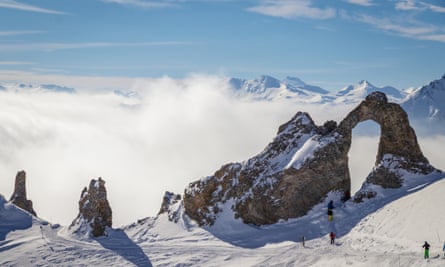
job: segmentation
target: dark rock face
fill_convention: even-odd
[[[18,172],[16,176],[15,183],[14,191],[10,199],[10,202],[36,216],[38,216],[37,215],[33,208],[33,204],[32,201],[27,199],[26,188],[26,172],[22,170]]]
[[[351,145],[352,129],[360,122],[371,119],[380,124],[381,134],[377,158],[374,169],[368,177],[367,182],[387,188],[396,188],[402,185],[402,176],[398,171],[427,174],[435,170],[428,162],[420,150],[414,130],[410,127],[407,115],[399,105],[387,102],[386,95],[380,92],[373,92],[338,125],[332,121],[328,121],[322,126],[316,126],[308,114],[299,112],[287,123],[280,126],[276,137],[260,154],[242,163],[233,163],[225,165],[213,175],[191,183],[185,191],[183,201],[186,214],[201,225],[210,225],[214,223],[217,214],[229,203],[236,216],[245,222],[259,225],[275,223],[279,220],[299,217],[304,215],[315,205],[322,201],[330,191],[350,191],[350,176],[348,164],[348,153]],[[360,194],[361,198],[375,196],[374,192]]]
[[[85,187],[82,192],[79,202],[79,213],[75,220],[71,224],[70,228],[76,228],[76,231],[90,232],[88,226],[91,227],[91,234],[96,237],[105,235],[105,227],[112,227],[112,211],[109,205],[107,198],[105,186],[105,181],[99,177],[97,180],[91,179],[88,189]]]

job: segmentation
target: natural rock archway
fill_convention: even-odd
[[[191,183],[184,193],[184,206],[187,214],[201,225],[213,224],[217,214],[224,208],[232,208],[236,217],[240,217],[244,222],[258,225],[274,223],[281,219],[295,218],[305,215],[310,209],[321,201],[332,191],[349,191],[351,182],[348,164],[348,153],[351,145],[352,129],[362,121],[373,120],[381,126],[381,134],[375,167],[367,178],[366,183],[376,184],[386,188],[396,188],[402,185],[403,173],[412,173],[427,174],[436,170],[429,163],[420,150],[414,130],[410,127],[407,115],[399,105],[387,101],[386,95],[380,92],[373,92],[338,124],[330,120],[322,126],[316,126],[308,114],[299,112],[290,121],[279,128],[277,136],[260,154],[242,163],[233,163],[225,165],[213,175]],[[356,201],[360,201],[364,197],[374,197],[376,192],[359,192]]]
[[[386,95],[380,92],[374,92],[366,97],[365,101],[361,103],[351,112],[347,116],[338,126],[337,131],[343,136],[345,144],[348,144],[347,150],[349,151],[351,140],[352,130],[358,123],[368,120],[372,120],[378,123],[381,128],[381,132],[378,150],[376,158],[375,168],[367,178],[368,183],[376,184],[386,188],[396,188],[401,186],[401,175],[393,172],[394,169],[404,169],[410,172],[420,173],[424,174],[432,172],[434,169],[423,154],[418,144],[416,135],[412,127],[410,126],[407,114],[398,104],[392,103],[388,103]]]

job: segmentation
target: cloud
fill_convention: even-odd
[[[396,9],[399,10],[406,10],[404,11],[411,10],[420,10],[421,8],[416,5],[415,0],[405,0],[401,1],[398,1],[395,6]]]
[[[364,6],[372,6],[375,4],[371,1],[373,0],[346,0],[346,2],[353,4]]]
[[[360,15],[357,20],[368,24],[385,31],[390,34],[393,34],[405,37],[410,38],[421,40],[430,40],[434,41],[445,42],[445,37],[444,39],[445,32],[444,30],[433,25],[423,23],[415,21],[400,23],[395,21],[390,18],[378,18],[373,16],[367,15]]]
[[[65,15],[66,13],[54,10],[48,9],[43,8],[27,4],[22,3],[12,0],[0,0],[0,8],[6,8],[20,10],[24,11],[33,12],[43,13],[61,15]]]
[[[43,32],[41,31],[0,31],[0,36],[12,36],[21,35],[34,34],[38,34]]]
[[[430,3],[421,2],[422,5],[426,7],[430,10],[434,12],[443,13],[445,13],[445,7],[429,4]]]
[[[248,9],[249,11],[269,16],[279,17],[289,19],[301,17],[303,18],[318,19],[325,19],[334,18],[336,15],[336,10],[332,8],[322,8],[314,7],[310,0],[263,0],[260,5],[255,6]]]
[[[0,49],[4,50],[15,51],[30,51],[34,50],[39,51],[48,51],[48,52],[60,50],[81,49],[92,48],[115,47],[136,47],[159,46],[168,46],[187,45],[191,45],[191,42],[175,41],[157,41],[152,42],[127,42],[129,43],[121,42],[94,42],[72,43],[30,43],[8,44],[0,44]]]
[[[102,0],[103,2],[108,3],[112,3],[136,7],[149,8],[157,8],[172,7],[176,5],[170,2],[147,1],[143,0]]]
[[[424,2],[420,1],[410,0],[404,0],[396,3],[395,7],[397,10],[410,11],[424,11],[428,10],[433,12],[444,13],[445,13],[445,7],[439,6]]]
[[[347,113],[348,109],[293,104],[289,102],[244,102],[232,97],[227,78],[222,77],[195,75],[181,80],[167,78],[127,81],[127,88],[138,93],[139,98],[130,98],[107,92],[91,92],[79,91],[75,94],[25,91],[17,92],[0,91],[0,137],[2,144],[0,159],[0,192],[7,197],[12,193],[14,176],[18,170],[24,169],[28,175],[28,197],[33,200],[36,211],[44,218],[67,225],[77,215],[77,204],[82,188],[88,184],[90,179],[101,176],[105,179],[116,225],[129,223],[141,218],[155,215],[159,209],[163,194],[167,189],[181,194],[188,183],[212,174],[224,164],[244,160],[260,152],[274,137],[279,126],[287,121],[298,111],[309,111],[319,125],[327,119],[337,119]]]
[[[32,62],[16,61],[0,61],[0,65],[10,65],[8,66],[17,65],[31,65],[36,64]]]

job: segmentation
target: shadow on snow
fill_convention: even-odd
[[[151,267],[153,266],[151,262],[147,256],[140,247],[136,244],[128,237],[124,231],[120,230],[109,230],[109,237],[100,237],[96,239],[99,244],[106,249],[111,250],[136,266],[141,267]]]

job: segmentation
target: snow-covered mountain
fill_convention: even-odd
[[[0,90],[14,92],[52,92],[71,93],[75,93],[76,91],[75,89],[70,87],[57,85],[55,84],[43,84],[37,85],[33,84],[15,83],[7,83],[3,84],[0,84]]]
[[[412,92],[402,104],[402,107],[410,114],[410,118],[416,120],[426,120],[433,123],[430,125],[437,124],[444,124],[445,120],[445,74],[440,79],[433,81],[427,85],[423,86]]]
[[[340,103],[355,103],[359,100],[364,99],[368,95],[373,92],[378,91],[385,93],[391,102],[399,103],[406,97],[406,93],[403,92],[395,88],[390,86],[378,87],[373,85],[369,82],[365,80],[361,80],[358,84],[354,85],[350,85],[343,88],[336,93],[335,102]]]
[[[295,77],[288,77],[282,81],[270,76],[263,75],[259,78],[251,80],[236,78],[231,78],[229,82],[233,89],[237,97],[246,98],[256,100],[263,100],[272,101],[282,99],[290,99],[299,100],[312,103],[316,102],[321,103],[327,102],[332,100],[332,97],[330,96],[328,91],[317,86],[309,85],[304,82],[300,79]]]
[[[260,78],[252,80],[233,78],[229,81],[237,97],[258,101],[278,101],[283,99],[297,103],[324,104],[328,103],[335,104],[355,104],[360,102],[368,95],[373,92],[378,91],[385,93],[389,101],[400,104],[405,109],[416,128],[423,133],[422,129],[428,129],[428,134],[445,132],[445,91],[445,75],[439,79],[419,88],[409,88],[405,90],[400,90],[391,86],[378,87],[368,81],[363,80],[353,85],[349,85],[335,92],[331,92],[317,86],[310,85],[295,77],[288,77],[282,80],[277,79],[269,76],[261,76]]]
[[[445,75],[439,79],[419,88],[409,88],[404,90],[400,90],[391,86],[378,87],[368,81],[363,80],[355,84],[346,86],[337,91],[329,91],[317,86],[308,84],[297,77],[287,77],[281,80],[270,76],[264,75],[254,79],[231,78],[227,80],[234,97],[244,100],[251,101],[289,101],[299,104],[331,104],[335,105],[350,104],[356,104],[363,100],[366,96],[375,91],[379,91],[384,92],[387,96],[389,101],[401,104],[408,114],[416,129],[428,129],[429,134],[434,133],[441,133],[445,132],[445,84]],[[71,87],[49,84],[2,83],[0,80],[0,91],[13,92],[51,92],[76,93],[76,89]],[[130,107],[137,106],[140,102],[141,96],[140,92],[132,90],[117,89],[110,93],[126,98],[123,101],[123,106]]]
[[[380,91],[385,93],[391,102],[400,103],[406,97],[407,93],[390,86],[378,87],[365,80],[361,81],[357,84],[344,87],[337,92],[331,92],[320,87],[307,84],[300,79],[295,77],[287,77],[282,80],[269,76],[262,76],[259,78],[251,80],[235,78],[229,80],[230,85],[232,86],[238,97],[250,98],[256,100],[266,100],[270,101],[284,99],[294,100],[298,102],[317,103],[326,103],[330,102],[339,103],[358,103],[371,93],[376,91]]]

